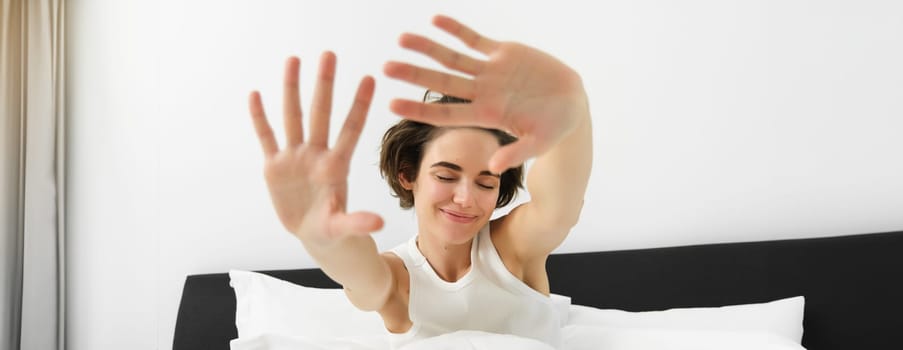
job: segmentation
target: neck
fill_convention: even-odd
[[[440,278],[448,282],[454,282],[460,279],[470,270],[471,264],[471,246],[474,240],[472,239],[462,244],[453,244],[449,242],[442,242],[434,239],[428,234],[420,234],[417,238],[417,247]]]

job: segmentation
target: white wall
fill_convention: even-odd
[[[343,116],[360,75],[371,74],[377,78],[376,99],[352,166],[350,210],[370,209],[383,213],[388,225],[375,236],[381,249],[388,249],[414,233],[414,215],[398,209],[376,170],[378,139],[395,118],[386,107],[391,96],[418,98],[423,89],[388,80],[380,73],[383,61],[398,58],[428,65],[430,61],[396,48],[396,39],[402,31],[417,31],[451,44],[450,37],[429,26],[430,14],[449,13],[493,38],[517,40],[547,50],[575,67],[584,76],[594,116],[595,162],[582,220],[559,251],[607,250],[716,242],[841,235],[903,229],[903,137],[903,23],[899,19],[903,4],[890,1],[681,1],[648,0],[615,2],[427,1],[366,2],[362,1],[143,1],[87,0],[69,3],[69,49],[70,170],[68,344],[70,349],[169,349],[184,276],[188,274],[224,272],[230,269],[274,269],[313,266],[298,242],[282,230],[270,207],[261,174],[262,157],[246,111],[246,96],[251,89],[260,89],[274,125],[280,131],[281,73],[286,56],[301,56],[303,100],[309,102],[317,57],[322,50],[333,49],[340,59],[334,111]]]

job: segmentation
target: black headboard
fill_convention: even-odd
[[[659,310],[678,307],[719,306],[759,302],[800,295],[806,296],[803,346],[810,350],[886,349],[901,347],[897,331],[903,328],[903,299],[903,231],[894,232],[819,238],[720,244],[588,253],[556,254],[549,257],[547,264],[552,293],[570,296],[575,304],[635,311]],[[235,295],[228,283],[228,274],[189,275],[185,283],[176,325],[173,349],[229,349],[229,341],[237,336],[235,325]],[[272,276],[311,287],[340,287],[317,269],[262,271]]]

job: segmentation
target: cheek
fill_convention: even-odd
[[[498,190],[493,191],[486,191],[481,195],[480,200],[481,205],[485,210],[491,211],[495,209],[496,204],[498,200],[499,194]]]
[[[423,182],[418,192],[420,197],[429,202],[443,201],[453,195],[454,187],[447,184],[440,183],[433,181]]]

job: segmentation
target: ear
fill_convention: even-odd
[[[399,171],[398,176],[398,178],[400,183],[403,188],[409,191],[412,191],[413,187],[413,183],[407,180],[403,173]]]

